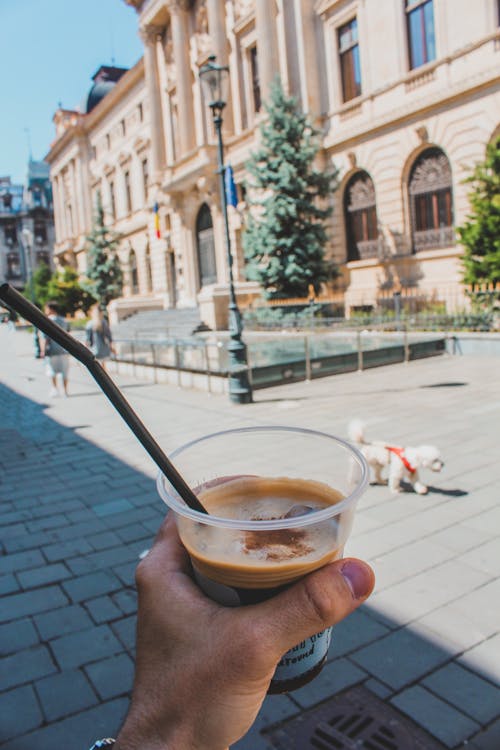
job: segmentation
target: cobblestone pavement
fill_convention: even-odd
[[[233,750],[265,750],[270,747],[260,731],[303,711],[350,686],[361,684],[406,714],[451,749],[499,750],[500,744],[500,530],[498,436],[500,409],[500,369],[495,358],[444,357],[258,391],[253,406],[232,406],[227,398],[116,377],[131,403],[166,450],[212,430],[259,423],[303,425],[345,436],[348,419],[359,415],[368,423],[368,435],[403,444],[438,443],[447,462],[443,474],[426,476],[432,487],[425,498],[408,492],[392,498],[385,487],[371,487],[362,498],[347,553],[369,559],[377,573],[377,588],[369,603],[336,628],[328,664],[314,682],[290,695],[267,698],[252,730]],[[154,487],[155,467],[80,364],[70,366],[70,399],[49,399],[43,363],[33,359],[30,336],[0,326],[0,527],[0,746],[6,750],[52,750],[64,747],[85,750],[97,738],[115,733],[126,710],[133,671],[136,600],[133,578],[139,552],[148,547],[165,511]]]

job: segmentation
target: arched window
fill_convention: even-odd
[[[361,171],[353,175],[347,183],[344,194],[344,213],[346,229],[347,253],[348,261],[356,260],[365,258],[376,257],[378,252],[378,235],[375,190],[371,177],[365,172]]]
[[[130,283],[131,293],[134,295],[139,293],[139,284],[137,264],[136,252],[132,249],[129,254],[129,261]]]
[[[413,248],[415,252],[420,250],[447,247],[454,243],[453,215],[452,210],[452,176],[449,162],[445,154],[438,148],[430,148],[423,152],[418,158],[412,168],[409,181],[410,214],[411,218]]]
[[[197,246],[200,286],[211,284],[216,282],[217,278],[213,226],[211,214],[208,205],[203,204],[199,211],[196,222],[196,230]]]
[[[148,244],[146,249],[145,256],[146,275],[147,287],[148,292],[153,292],[153,285],[152,270],[150,249]]]

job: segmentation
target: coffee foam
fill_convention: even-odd
[[[314,523],[309,513],[304,527],[273,530],[244,530],[213,526],[178,517],[179,531],[196,569],[206,577],[227,585],[245,588],[266,588],[288,583],[340,556],[342,552],[337,533],[338,525],[337,519],[329,519]],[[228,478],[220,484],[214,483],[198,492],[200,499],[211,515],[225,518],[255,521],[283,518],[294,505],[304,505],[319,511],[344,499],[340,493],[324,484],[311,480],[281,478],[239,477],[235,479]]]

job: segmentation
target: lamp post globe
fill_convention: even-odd
[[[225,173],[224,152],[222,134],[222,112],[227,102],[229,83],[229,67],[217,65],[215,55],[211,55],[207,63],[200,68],[199,75],[204,91],[205,99],[212,112],[213,121],[217,138],[217,151],[219,180],[229,278],[229,330],[230,340],[228,345],[229,365],[229,394],[232,402],[244,404],[252,402],[252,391],[249,379],[249,373],[246,346],[242,339],[243,324],[241,314],[238,308],[234,289],[233,258],[231,248],[225,182]]]

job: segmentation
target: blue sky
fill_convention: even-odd
[[[60,102],[62,106],[71,109],[78,106],[91,86],[91,77],[102,64],[111,64],[113,56],[116,66],[130,67],[142,56],[142,46],[137,33],[138,25],[136,11],[122,0],[0,0],[0,176],[11,176],[14,182],[24,182],[29,152],[27,127],[33,158],[40,159],[45,156],[55,135],[52,117]]]

